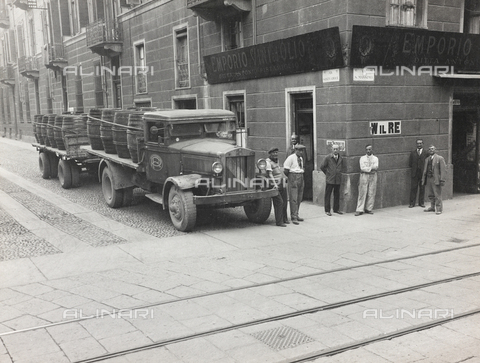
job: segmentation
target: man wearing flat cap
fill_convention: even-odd
[[[268,152],[269,156],[266,160],[267,163],[266,168],[267,175],[269,179],[270,186],[279,191],[278,195],[272,198],[274,209],[276,225],[282,227],[286,227],[286,224],[289,224],[287,214],[287,204],[288,202],[286,186],[286,178],[278,162],[278,147],[272,147]]]
[[[296,144],[294,148],[295,149],[295,153],[287,157],[284,164],[284,172],[288,179],[288,191],[290,199],[290,210],[292,223],[296,225],[305,219],[299,218],[299,209],[303,198],[304,184],[304,165],[305,161],[302,155],[306,147],[300,144]]]

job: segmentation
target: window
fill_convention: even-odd
[[[426,22],[427,0],[387,0],[387,25],[393,26],[414,27],[421,27],[426,28]]]
[[[40,92],[39,83],[38,79],[34,79],[35,98],[36,104],[36,115],[41,114],[40,99]]]
[[[463,28],[464,33],[480,34],[480,0],[465,0],[464,21],[464,30]]]
[[[175,80],[176,88],[185,88],[190,87],[189,61],[188,42],[188,33],[187,28],[184,28],[175,30],[175,50]]]
[[[144,43],[135,44],[135,65],[136,93],[139,94],[147,93],[147,71],[145,55],[145,48]]]
[[[81,32],[82,28],[86,27],[89,22],[88,5],[87,1],[83,0],[69,0],[69,6],[70,24],[72,31],[72,36]]]
[[[23,29],[23,25],[18,25],[17,28],[18,49],[18,57],[20,58],[25,56],[25,42]]]
[[[24,87],[24,95],[26,114],[26,120],[29,124],[32,120],[31,118],[30,101],[29,86],[28,82],[25,82]]]
[[[223,19],[222,23],[223,50],[225,51],[238,48],[243,47],[242,17],[240,16],[233,17],[228,17]]]
[[[174,109],[196,109],[196,99],[194,98],[174,98],[173,101],[174,105],[173,106]]]
[[[245,122],[245,98],[244,94],[238,95],[226,95],[226,108],[231,111],[236,115],[236,139],[237,145],[242,147],[246,147],[247,137],[246,127]]]
[[[36,46],[35,27],[34,20],[32,17],[29,21],[30,40],[31,54],[33,56],[37,53]]]

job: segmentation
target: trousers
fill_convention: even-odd
[[[278,191],[279,193],[278,195],[272,198],[274,208],[275,220],[277,225],[279,225],[286,221],[288,219],[287,214],[288,197],[286,188],[283,186],[279,185]]]
[[[292,220],[298,220],[298,216],[300,205],[303,199],[304,183],[304,177],[303,173],[289,173],[288,178],[288,191],[290,202],[290,212]]]
[[[339,210],[340,200],[340,184],[326,184],[325,193],[325,198],[324,202],[325,212],[330,212],[331,208],[331,196],[333,190],[334,198],[333,211],[336,212],[340,211]]]
[[[358,201],[357,205],[356,212],[362,212],[362,213],[366,210],[370,211],[373,210],[375,199],[377,179],[377,173],[369,174],[365,173],[361,173],[360,176],[358,191]]]
[[[434,211],[438,212],[443,212],[442,190],[442,186],[440,185],[436,185],[433,177],[427,177],[426,179],[425,192],[428,197],[431,204],[431,208],[436,210]]]
[[[417,171],[417,175],[411,179],[410,201],[410,205],[415,205],[417,195],[417,191],[419,191],[418,196],[418,203],[419,205],[423,205],[425,201],[425,186],[422,185],[422,173],[421,171]]]

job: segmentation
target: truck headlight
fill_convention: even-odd
[[[265,159],[259,159],[257,162],[257,168],[260,170],[265,170],[266,168],[267,163]]]
[[[223,170],[223,165],[219,162],[214,162],[212,165],[212,169],[213,173],[218,174],[220,174]]]

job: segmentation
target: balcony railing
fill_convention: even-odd
[[[86,37],[87,47],[91,49],[92,52],[102,55],[111,56],[121,54],[123,41],[121,30],[116,21],[106,21],[102,19],[88,25],[86,31]]]
[[[64,47],[62,43],[56,43],[52,44],[46,44],[43,53],[43,60],[46,67],[51,69],[56,70],[63,68],[68,64],[65,53]]]
[[[30,78],[38,78],[39,74],[39,69],[37,59],[34,57],[29,57],[23,56],[18,59],[18,69],[20,74],[25,77]]]
[[[0,74],[0,81],[5,84],[10,85],[14,85],[15,83],[15,71],[14,66],[10,64],[5,67],[0,67],[2,68]]]

